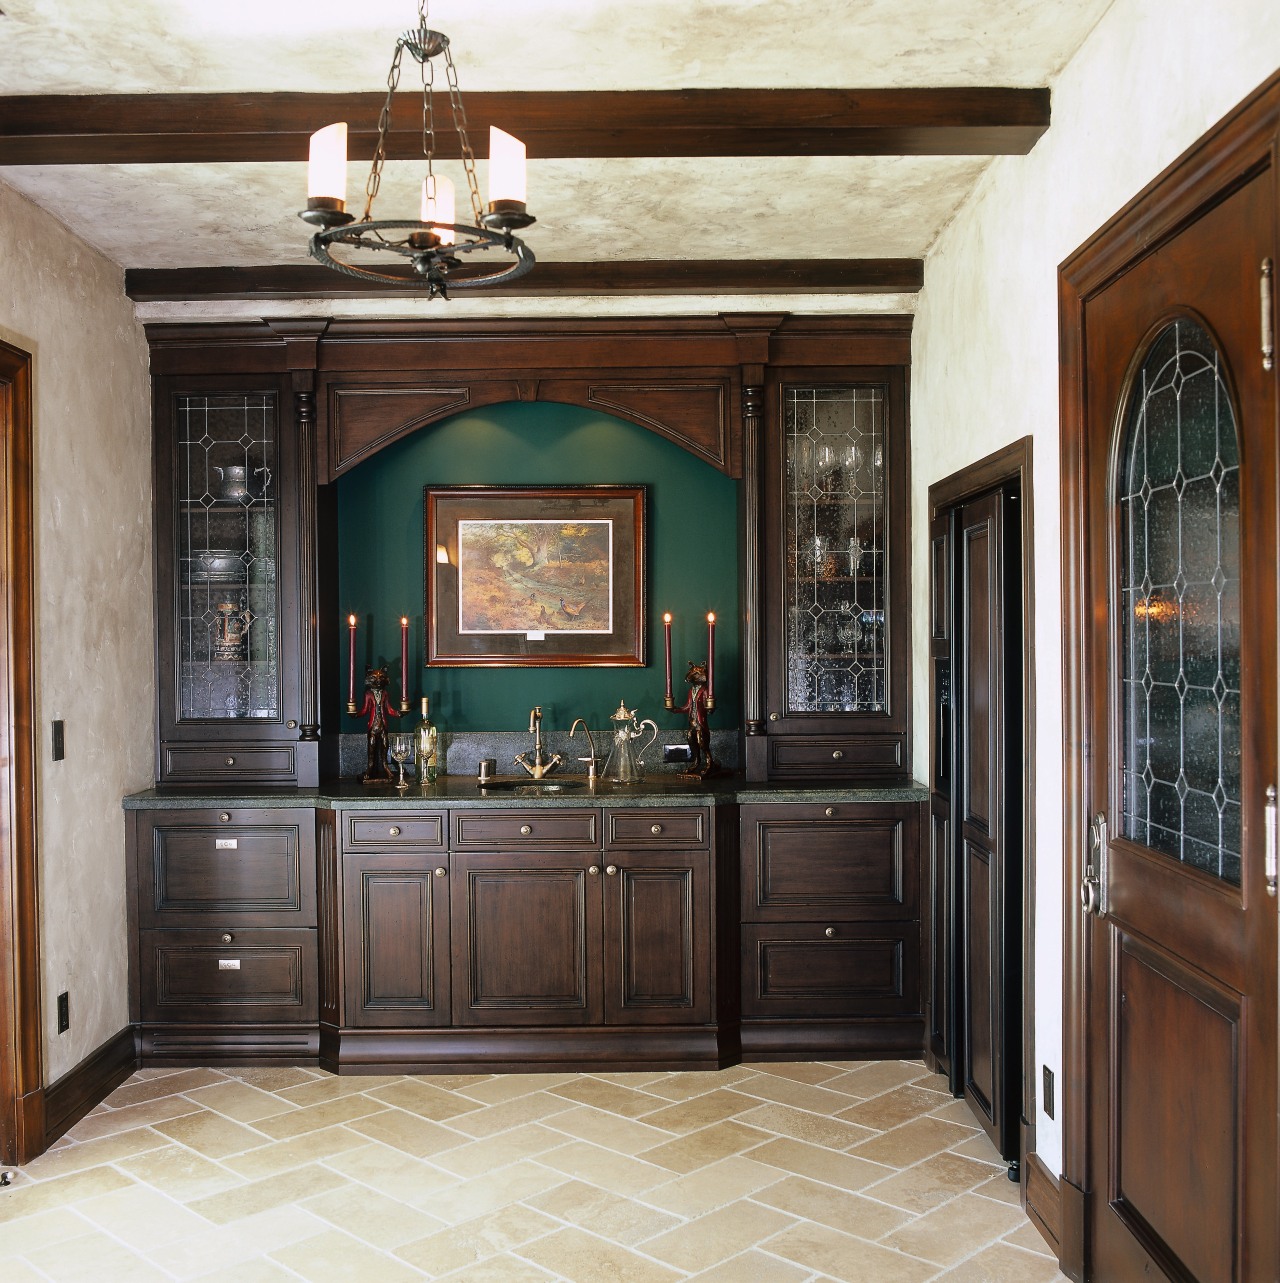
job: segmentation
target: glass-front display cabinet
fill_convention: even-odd
[[[295,661],[298,617],[296,573],[296,507],[292,492],[296,470],[289,446],[291,435],[285,414],[292,400],[276,380],[235,385],[219,379],[195,388],[173,379],[156,382],[157,593],[160,726],[157,779],[167,783],[226,781],[299,783],[300,701]]]
[[[905,389],[901,370],[892,370],[779,372],[770,388],[764,540],[766,553],[765,615],[767,775],[770,779],[906,775],[908,599]]]

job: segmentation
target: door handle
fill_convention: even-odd
[[[1277,795],[1276,787],[1272,785],[1266,789],[1265,818],[1265,881],[1267,893],[1272,898],[1277,897],[1278,863],[1278,846],[1280,846],[1280,834],[1278,834]]]
[[[1081,905],[1085,912],[1100,918],[1107,916],[1109,908],[1108,884],[1109,862],[1109,839],[1108,824],[1105,813],[1100,811],[1095,816],[1090,826],[1090,859],[1080,890]]]
[[[1271,258],[1265,258],[1261,265],[1260,280],[1261,330],[1261,348],[1263,369],[1268,372],[1273,368],[1275,347],[1273,311],[1273,264]]]

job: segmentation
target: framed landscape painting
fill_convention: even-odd
[[[579,487],[426,487],[424,491],[427,663],[437,665],[542,666],[639,666],[645,663],[645,487],[604,485]]]

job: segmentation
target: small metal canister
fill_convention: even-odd
[[[490,758],[480,759],[478,766],[478,782],[482,785],[491,781],[496,776],[496,759]]]

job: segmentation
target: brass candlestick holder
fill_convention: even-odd
[[[719,772],[720,768],[712,753],[709,723],[709,715],[715,708],[714,696],[707,693],[707,668],[705,663],[690,661],[685,679],[690,688],[686,702],[676,707],[673,697],[664,696],[664,707],[669,711],[685,713],[688,719],[687,738],[692,757],[689,769],[681,773],[682,777],[704,779]]]

